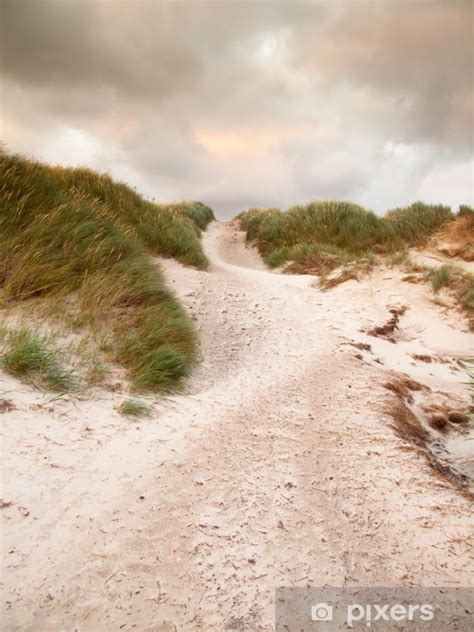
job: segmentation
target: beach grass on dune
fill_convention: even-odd
[[[436,295],[443,287],[449,286],[450,280],[452,278],[453,270],[453,266],[448,264],[443,265],[434,269],[428,274],[428,278],[431,283],[433,291]]]
[[[133,399],[129,399],[122,402],[118,410],[120,414],[126,417],[140,417],[145,416],[150,414],[151,410],[150,406],[146,403],[142,401]]]
[[[5,371],[13,376],[37,381],[40,385],[52,390],[60,392],[66,392],[72,389],[74,385],[74,380],[71,372],[64,368],[57,352],[52,349],[46,338],[39,335],[25,328],[21,328],[7,332],[4,344],[5,349],[0,355],[0,364]]]
[[[467,319],[470,330],[474,332],[474,275],[450,264],[444,264],[426,273],[426,278],[431,284],[434,295],[439,293],[444,288],[448,288],[455,299],[457,304],[464,313]]]
[[[369,253],[381,254],[399,251],[410,245],[420,244],[453,215],[448,207],[437,205],[429,205],[418,202],[408,207],[391,210],[382,218],[358,205],[342,201],[321,201],[293,207],[284,212],[277,209],[258,209],[254,208],[242,213],[238,217],[242,229],[246,231],[247,239],[255,244],[269,267],[279,266],[289,261],[298,264],[303,269],[307,262],[311,267],[315,260],[307,257],[309,253],[325,254],[327,260],[337,253],[339,259],[346,262],[361,257],[367,257]]]
[[[212,211],[198,202],[158,206],[145,200],[129,187],[90,170],[54,167],[4,153],[0,154],[0,202],[2,209],[0,217],[0,282],[3,286],[3,299],[8,302],[25,300],[31,297],[49,297],[74,293],[79,303],[81,324],[101,329],[108,328],[113,332],[113,357],[127,368],[136,387],[166,391],[173,390],[188,373],[196,356],[197,340],[192,322],[166,284],[159,266],[151,262],[150,254],[173,257],[185,264],[204,269],[209,265],[200,241],[200,231],[213,217]]]

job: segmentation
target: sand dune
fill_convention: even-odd
[[[426,425],[431,405],[454,411],[466,410],[469,400],[465,372],[459,362],[473,351],[473,336],[461,318],[432,299],[426,286],[403,283],[401,270],[381,268],[359,282],[350,281],[324,293],[314,287],[314,277],[269,273],[254,250],[247,247],[235,224],[214,222],[204,236],[205,249],[212,265],[209,273],[186,268],[172,260],[164,261],[167,278],[196,321],[202,343],[202,359],[184,393],[161,400],[147,397],[153,407],[152,417],[136,422],[123,419],[115,410],[124,395],[95,388],[86,399],[72,396],[53,398],[2,374],[0,396],[11,401],[16,408],[0,413],[4,429],[2,510],[3,528],[5,627],[10,630],[170,630],[273,629],[274,590],[277,586],[336,585],[468,585],[472,577],[473,505],[454,480],[441,477],[428,462],[425,454],[396,433],[386,409],[397,396],[383,385],[400,375],[420,382],[426,388],[413,394],[412,408]],[[441,432],[427,426],[440,458],[455,470],[470,472],[473,442],[459,424],[451,424]],[[391,340],[367,333],[390,318],[391,309],[406,307]]]

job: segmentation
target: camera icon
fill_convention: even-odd
[[[311,607],[311,617],[312,621],[317,621],[322,622],[333,621],[333,608],[330,604],[324,603],[317,603]]]

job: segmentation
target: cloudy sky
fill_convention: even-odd
[[[0,0],[1,137],[10,150],[64,165],[88,165],[128,182],[146,195],[161,201],[197,198],[211,205],[221,217],[228,217],[249,206],[287,206],[323,198],[350,199],[378,212],[419,199],[457,205],[464,201],[474,205],[473,180],[473,46],[474,2],[459,0],[432,2],[421,0],[361,0],[302,2],[233,2],[109,0]]]

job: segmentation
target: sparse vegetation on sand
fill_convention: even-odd
[[[382,218],[359,206],[348,202],[332,201],[322,201],[294,207],[285,212],[274,209],[251,209],[239,215],[241,228],[246,231],[248,241],[254,242],[267,264],[272,268],[292,261],[287,271],[308,271],[319,270],[319,274],[327,272],[344,263],[360,258],[367,258],[368,254],[384,254],[401,250],[409,245],[419,244],[428,239],[433,232],[453,216],[449,208],[441,205],[429,205],[418,202],[408,207],[391,210]]]
[[[472,499],[472,486],[468,476],[444,459],[439,457],[439,453],[433,448],[437,441],[428,428],[432,428],[441,433],[448,432],[454,426],[467,423],[468,416],[462,412],[443,405],[436,404],[418,407],[416,414],[413,407],[416,392],[421,393],[430,393],[430,388],[405,375],[399,374],[393,374],[388,381],[384,383],[384,387],[392,392],[394,397],[389,401],[385,408],[385,412],[392,418],[392,426],[398,436],[415,449],[420,455],[425,457],[428,463],[438,476],[453,483],[463,494]],[[420,415],[420,411],[424,416],[424,423]]]
[[[4,349],[0,355],[0,364],[5,371],[16,377],[31,380],[48,389],[60,392],[66,392],[72,389],[74,382],[72,373],[63,367],[58,352],[52,349],[50,343],[46,338],[32,332],[25,328],[5,332],[3,344]]]
[[[2,210],[0,218],[0,283],[3,287],[3,300],[8,303],[22,301],[35,297],[74,296],[78,305],[77,325],[104,330],[110,328],[112,340],[112,357],[126,367],[135,387],[166,391],[172,390],[189,371],[196,354],[196,335],[190,319],[167,287],[159,267],[151,262],[150,254],[173,257],[185,264],[204,269],[208,264],[199,239],[201,229],[213,218],[212,211],[200,203],[185,203],[159,206],[145,200],[126,185],[114,182],[109,176],[97,174],[90,170],[54,167],[1,152],[0,157],[0,203]]]
[[[139,417],[148,415],[150,412],[150,406],[144,402],[139,400],[130,399],[122,402],[119,408],[119,413],[124,416],[129,417]]]
[[[428,277],[431,283],[433,291],[436,295],[443,287],[449,286],[451,280],[453,275],[453,266],[449,264],[445,264],[437,268],[436,268],[429,272]]]
[[[455,257],[467,261],[474,261],[474,209],[466,205],[461,205],[457,214],[453,220],[446,223],[433,237],[428,243],[427,248],[438,252],[442,255],[448,257]]]
[[[426,279],[430,281],[435,295],[439,293],[443,288],[447,288],[453,295],[458,306],[464,311],[469,323],[470,329],[474,332],[474,275],[467,273],[453,265],[449,264],[445,264],[432,270],[426,275]]]

